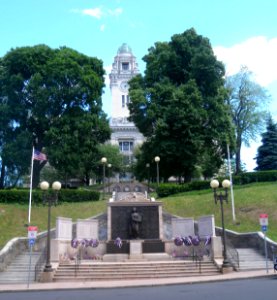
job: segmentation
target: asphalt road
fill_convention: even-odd
[[[93,300],[99,299],[108,300],[112,299],[113,300],[156,300],[154,299],[163,300],[243,300],[277,300],[277,277],[268,277],[268,278],[237,280],[210,283],[190,284],[146,287],[99,289],[66,290],[50,291],[8,292],[0,292],[0,300],[74,300],[78,299]]]

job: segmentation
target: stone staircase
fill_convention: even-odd
[[[202,276],[206,276],[219,274],[218,268],[210,261],[202,261],[201,263],[192,261],[148,261],[140,262],[142,261],[134,262],[100,262],[82,261],[79,265],[72,262],[64,263],[60,264],[55,273],[54,278],[54,282],[69,281],[88,281],[111,280],[121,280],[164,278],[181,277]]]
[[[240,271],[257,270],[261,270],[266,268],[266,260],[264,256],[263,256],[254,249],[250,248],[237,248],[237,250],[239,257],[239,265],[240,263],[239,269]],[[272,269],[272,260],[268,258],[268,267]]]
[[[7,267],[4,271],[0,272],[0,284],[26,283],[27,285],[28,280],[28,276],[29,278],[29,283],[30,282],[34,282],[35,280],[35,266],[41,254],[40,252],[32,252],[31,260],[30,277],[29,277],[29,271],[30,256],[29,252],[23,252],[15,258],[13,262],[9,265]]]

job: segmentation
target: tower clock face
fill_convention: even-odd
[[[124,92],[127,92],[129,88],[129,86],[127,82],[123,81],[124,82],[121,82],[120,86],[120,90]]]

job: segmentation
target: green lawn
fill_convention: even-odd
[[[262,213],[267,213],[269,222],[267,236],[277,242],[277,183],[259,183],[246,185],[242,186],[234,187],[234,202],[236,222],[233,222],[231,199],[229,192],[229,203],[224,202],[224,206],[225,228],[239,232],[260,231],[259,216]],[[207,191],[204,191],[179,194],[173,197],[162,198],[164,210],[182,217],[193,217],[196,219],[201,216],[214,214],[217,227],[221,225],[220,203],[215,204],[214,201],[212,190]]]
[[[272,239],[277,241],[277,183],[259,183],[236,187],[234,189],[234,200],[235,204],[236,224],[232,219],[232,212],[231,199],[229,196],[229,203],[224,203],[225,227],[232,230],[239,232],[260,231],[259,218],[260,213],[267,213],[269,217],[269,229],[267,235]],[[157,200],[163,201],[163,209],[168,212],[183,217],[192,217],[196,219],[201,216],[213,214],[215,217],[216,225],[221,226],[220,204],[214,204],[212,189],[204,191],[184,193]],[[7,241],[16,236],[27,236],[27,228],[25,227],[28,217],[28,205],[9,205],[0,203],[0,226],[1,230],[0,241],[0,249],[4,246]],[[100,202],[66,203],[52,207],[52,227],[55,227],[56,216],[71,217],[75,222],[77,218],[87,218],[106,211],[106,201],[98,201]],[[39,233],[47,229],[47,206],[33,206],[31,216],[31,224],[38,226]]]
[[[12,205],[4,204],[0,203],[0,226],[1,230],[0,241],[0,250],[11,238],[20,236],[22,237],[27,236],[27,232],[26,223],[28,223],[28,205]],[[97,202],[69,203],[65,203],[57,206],[52,206],[51,211],[51,226],[55,228],[56,217],[60,216],[63,217],[70,217],[75,221],[79,218],[87,218],[98,214],[106,210],[106,201],[99,201]],[[38,206],[32,206],[31,215],[31,224],[38,226],[38,232],[41,232],[47,230],[47,225],[48,207],[46,206],[40,205]]]

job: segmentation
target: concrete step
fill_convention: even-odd
[[[214,275],[219,273],[219,271],[215,265],[211,262],[201,262],[201,266],[193,262],[176,262],[159,262],[117,263],[106,263],[81,263],[80,265],[68,264],[61,264],[56,271],[54,277],[54,281],[83,281],[96,280],[133,279],[152,278],[183,277],[205,275]]]
[[[265,269],[266,267],[266,258],[254,249],[250,248],[237,248],[237,249],[239,256],[240,271],[254,270],[258,270]],[[268,259],[268,266],[271,266],[272,262]]]
[[[33,252],[32,255],[31,260],[31,264],[29,267],[30,259],[30,253],[28,252],[23,252],[14,259],[7,267],[4,271],[0,272],[0,284],[13,283],[27,283],[29,277],[30,282],[34,282],[35,280],[35,266],[41,254],[40,252]],[[30,269],[30,274],[29,272]]]

